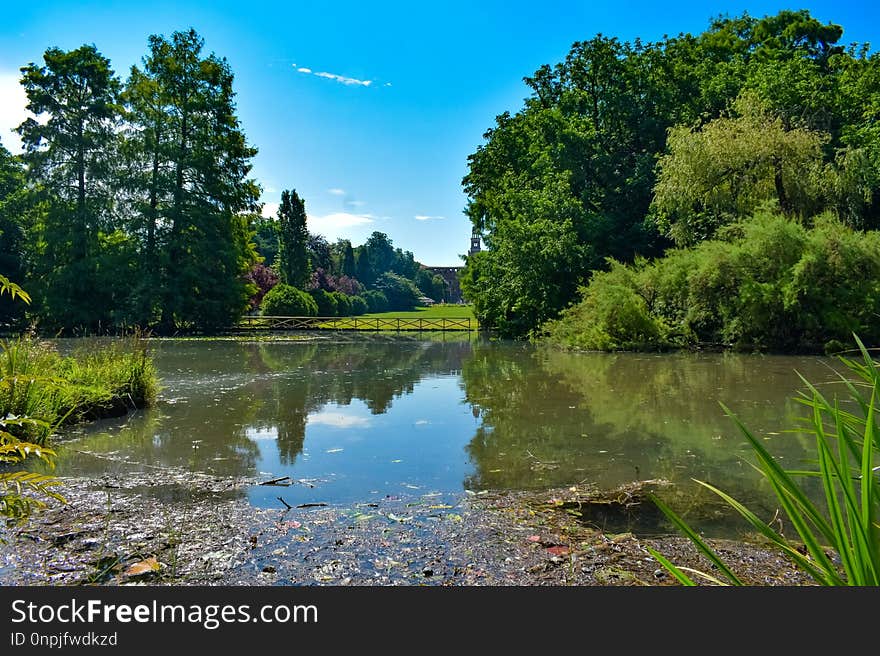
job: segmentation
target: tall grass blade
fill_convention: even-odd
[[[684,586],[696,586],[697,584],[680,569],[680,568],[673,564],[661,554],[650,547],[646,548],[652,556]]]
[[[695,531],[664,503],[653,495],[648,495],[655,504],[678,529],[687,536],[702,554],[707,558],[735,585],[743,585],[742,581],[736,576],[718,556],[702,539]]]

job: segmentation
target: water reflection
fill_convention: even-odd
[[[826,359],[735,355],[568,354],[520,344],[461,341],[437,342],[359,339],[348,342],[158,342],[154,353],[164,388],[158,407],[120,420],[85,427],[64,449],[58,468],[60,475],[124,471],[134,463],[245,477],[289,476],[314,482],[314,489],[300,484],[282,491],[289,501],[349,501],[387,494],[491,488],[526,489],[590,482],[608,488],[637,478],[704,479],[742,495],[768,495],[749,466],[750,451],[717,403],[724,400],[753,429],[768,435],[792,426],[799,412],[791,397],[800,385],[795,370],[820,383],[834,378]],[[809,444],[795,434],[770,436],[785,466],[799,466],[809,457]],[[252,503],[277,505],[277,489],[261,487],[248,493]],[[103,454],[101,460],[83,451]]]
[[[471,353],[468,341],[427,342],[404,340],[390,342],[356,341],[348,343],[314,342],[240,343],[234,342],[162,342],[156,346],[156,362],[164,387],[158,407],[129,417],[125,422],[103,422],[84,428],[65,450],[57,468],[60,475],[125,471],[130,465],[177,467],[222,475],[255,477],[281,474],[321,482],[314,488],[299,486],[289,489],[293,501],[320,496],[324,500],[358,499],[371,494],[397,493],[413,488],[459,489],[469,467],[463,448],[474,428],[474,418],[461,402],[458,382],[463,361]],[[251,492],[253,502],[277,504],[277,490],[262,488]],[[83,452],[98,452],[114,459],[96,458]]]
[[[477,345],[462,374],[468,401],[478,410],[482,422],[468,448],[476,470],[465,484],[478,488],[539,488],[589,482],[607,488],[638,478],[660,478],[689,483],[689,478],[705,479],[748,500],[768,501],[770,495],[760,476],[748,464],[752,459],[750,448],[718,403],[723,401],[754,431],[771,437],[773,450],[784,466],[797,467],[809,462],[811,443],[802,435],[782,432],[794,426],[803,408],[791,398],[800,386],[797,371],[820,383],[836,378],[827,359],[731,354],[574,354],[524,347],[515,352],[503,344]]]

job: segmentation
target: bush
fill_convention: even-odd
[[[375,290],[369,290],[362,295],[368,307],[368,311],[371,313],[379,313],[387,311],[389,308],[388,300],[386,296],[383,292]]]
[[[666,346],[668,330],[662,320],[651,315],[646,301],[639,289],[638,271],[612,261],[610,270],[606,272],[596,272],[589,287],[584,289],[582,302],[564,311],[559,320],[548,323],[547,328],[552,341],[571,347],[597,350],[648,349]]]
[[[309,293],[315,301],[317,308],[317,316],[326,317],[333,317],[337,316],[338,306],[336,298],[326,291],[322,289],[312,289]]]
[[[354,316],[362,315],[367,313],[369,309],[366,300],[361,296],[356,295],[348,297],[351,304],[351,314]]]
[[[265,294],[261,306],[261,313],[265,316],[318,316],[318,307],[314,299],[307,293],[286,284],[278,284]]]
[[[341,292],[337,291],[329,294],[336,300],[337,308],[336,316],[345,317],[352,315],[352,304],[349,296]]]
[[[582,290],[582,301],[545,326],[546,340],[567,347],[603,350],[684,347],[706,344],[758,349],[821,351],[828,341],[846,342],[854,332],[875,343],[880,340],[880,259],[880,232],[856,232],[827,215],[815,219],[812,229],[777,214],[764,212],[723,232],[716,240],[703,242],[694,248],[674,250],[652,263],[638,261],[630,267],[613,262],[610,272],[596,273],[588,286]]]
[[[409,310],[419,305],[419,299],[421,294],[416,286],[409,280],[397,274],[388,272],[380,276],[376,284],[376,288],[384,293],[388,301],[388,309],[392,311],[401,310]]]

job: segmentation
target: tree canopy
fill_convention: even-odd
[[[661,255],[672,243],[691,244],[713,236],[719,227],[749,216],[764,202],[773,200],[784,213],[806,219],[828,209],[852,227],[877,228],[880,209],[880,136],[876,121],[880,98],[880,58],[863,47],[838,45],[843,27],[818,22],[806,11],[784,11],[772,17],[719,17],[700,35],[680,34],[651,44],[637,39],[630,44],[602,35],[574,44],[562,63],[542,66],[525,81],[531,92],[518,112],[500,114],[468,161],[469,169],[463,180],[469,218],[488,250],[468,258],[461,285],[482,323],[495,326],[506,336],[527,336],[578,298],[578,289],[611,258],[623,262]]]

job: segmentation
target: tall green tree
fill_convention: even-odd
[[[120,85],[107,59],[91,44],[69,51],[53,48],[44,51],[43,66],[32,62],[23,68],[21,81],[28,99],[27,109],[37,117],[29,118],[17,128],[27,151],[24,156],[31,181],[43,190],[48,209],[38,229],[39,257],[34,273],[39,284],[34,290],[39,299],[43,316],[58,326],[92,329],[109,317],[101,315],[108,303],[95,301],[106,289],[98,284],[99,254],[101,234],[112,232],[112,206],[115,191],[112,167],[116,128],[119,122],[117,98]]]
[[[134,69],[128,96],[134,124],[150,133],[143,141],[145,170],[143,190],[144,267],[160,266],[160,325],[163,330],[185,329],[212,330],[231,324],[245,309],[250,290],[244,276],[258,257],[253,249],[250,213],[258,210],[259,187],[248,176],[256,149],[248,145],[235,111],[234,75],[227,61],[213,54],[203,55],[204,41],[193,29],[172,34],[170,39],[155,34],[149,38],[149,51],[141,69]],[[151,256],[151,235],[155,242]]]
[[[332,256],[331,247],[325,236],[318,234],[309,234],[307,245],[310,265],[312,271],[320,269],[328,273],[332,271]]]
[[[258,215],[253,218],[253,227],[255,232],[254,241],[259,256],[263,258],[263,265],[269,267],[277,267],[277,260],[279,245],[278,222],[276,218]]]
[[[309,233],[307,227],[307,218],[304,201],[299,196],[295,190],[284,190],[281,194],[281,200],[278,211],[278,243],[279,275],[282,282],[298,289],[304,289],[311,273],[309,254]]]
[[[828,135],[820,144],[819,158],[809,159],[821,168],[833,163],[840,176],[824,176],[822,194],[851,225],[878,225],[877,165],[880,161],[876,125],[880,101],[876,58],[861,50],[840,48],[841,26],[817,22],[807,11],[783,11],[772,17],[718,17],[703,34],[668,37],[656,43],[624,43],[601,35],[575,44],[561,63],[543,66],[524,80],[532,92],[518,112],[498,115],[483,144],[468,158],[469,170],[462,183],[468,197],[467,214],[489,248],[484,256],[469,259],[463,285],[484,324],[504,327],[509,336],[524,336],[572,302],[595,270],[605,269],[609,257],[626,262],[641,256],[655,256],[671,245],[649,214],[657,173],[655,162],[666,153],[668,131],[678,138],[722,117],[745,90],[756,96],[778,122],[776,147],[788,148],[795,137],[816,133]],[[760,144],[770,160],[772,186],[790,213],[800,201],[789,196],[800,191],[799,166],[773,163],[774,154]],[[561,237],[575,247],[561,258],[554,242]],[[529,250],[509,240],[525,239]]]
[[[346,239],[339,239],[335,246],[338,262],[337,273],[341,276],[356,277],[356,262],[353,248],[350,240]]]
[[[12,280],[23,281],[26,262],[27,218],[30,212],[29,197],[26,185],[26,172],[20,157],[15,157],[0,142],[0,274]],[[0,294],[0,325],[8,324],[21,318],[23,314],[23,304],[14,302],[11,296]]]
[[[143,70],[136,66],[132,67],[122,95],[126,116],[126,127],[123,148],[126,169],[125,184],[130,196],[128,230],[137,238],[139,245],[138,257],[140,273],[133,297],[135,320],[142,325],[152,324],[161,314],[161,305],[165,297],[162,286],[168,236],[169,216],[174,186],[174,170],[170,162],[170,142],[173,128],[170,102],[159,81],[159,58],[148,57],[143,60]]]

